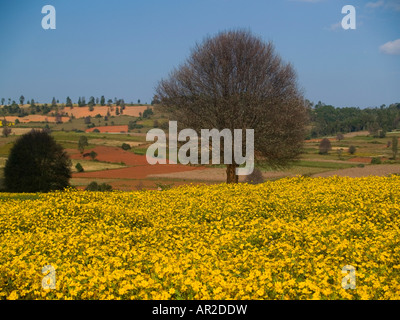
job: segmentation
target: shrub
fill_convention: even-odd
[[[338,133],[336,137],[337,140],[340,141],[344,139],[344,135],[342,133]]]
[[[95,129],[91,132],[100,133],[100,130],[96,128],[97,129]]]
[[[382,162],[380,157],[374,157],[373,159],[372,157],[371,164],[381,164]]]
[[[325,138],[320,142],[319,149],[319,153],[322,154],[328,154],[328,152],[332,149],[330,140],[326,138]]]
[[[89,154],[90,158],[93,160],[95,160],[96,156],[97,158],[97,153],[95,151],[91,151]]]
[[[137,124],[136,121],[131,121],[133,120],[129,121],[128,125],[128,129],[131,130],[135,129],[139,129],[143,128],[143,125]]]
[[[356,147],[352,145],[351,145],[348,150],[349,153],[353,155],[356,151]]]
[[[75,166],[75,167],[78,172],[83,172],[84,170],[81,164],[79,163],[78,162]]]
[[[129,144],[125,143],[123,143],[121,147],[123,150],[130,150],[131,148],[131,146]]]
[[[249,175],[246,176],[245,181],[246,183],[253,184],[259,184],[264,182],[264,177],[263,179],[262,173],[259,169],[255,168],[254,168],[253,172]]]
[[[11,133],[12,132],[11,128],[10,128],[6,126],[4,126],[2,131],[2,135],[5,137],[8,137]]]
[[[105,183],[99,184],[95,181],[92,181],[85,189],[85,190],[90,191],[112,191],[112,186],[108,184]]]
[[[153,115],[153,110],[149,107],[148,106],[146,110],[144,110],[143,114],[143,118],[150,118],[151,115]]]
[[[8,192],[46,192],[54,190],[61,190],[69,186],[69,180],[71,177],[71,162],[67,154],[61,145],[56,143],[53,137],[44,131],[33,130],[18,138],[12,148],[4,169],[5,186]]]

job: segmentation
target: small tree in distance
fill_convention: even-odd
[[[78,150],[79,150],[81,154],[83,154],[85,147],[88,146],[88,140],[86,136],[80,136],[78,143]]]
[[[319,153],[322,154],[328,154],[331,149],[332,149],[330,140],[327,138],[325,138],[321,140],[319,147]]]
[[[11,134],[12,130],[12,129],[7,126],[4,126],[2,130],[2,134],[4,137],[8,137]],[[3,122],[4,124],[4,121]]]
[[[344,135],[342,133],[338,133],[336,137],[337,140],[340,141],[344,139]]]
[[[89,154],[90,158],[93,160],[95,160],[98,154],[94,151],[92,150]]]
[[[80,163],[77,163],[75,166],[76,170],[80,173],[80,172],[84,172],[84,169]]]
[[[348,151],[352,156],[356,151],[356,147],[352,145],[351,145],[348,150]]]

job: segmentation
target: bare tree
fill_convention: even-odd
[[[327,138],[325,138],[321,140],[319,147],[319,153],[322,154],[328,154],[332,149],[331,143],[329,139]]]
[[[338,133],[336,137],[336,140],[339,141],[343,140],[344,139],[344,135],[342,133]]]
[[[2,131],[2,135],[5,137],[8,137],[11,133],[12,132],[11,128],[10,128],[6,126],[4,126]]]
[[[254,129],[254,149],[258,160],[262,160],[275,167],[282,167],[299,156],[305,135],[305,126],[307,119],[305,100],[298,88],[295,71],[290,64],[283,63],[271,42],[265,43],[259,38],[246,31],[239,30],[223,32],[213,37],[206,38],[202,43],[195,46],[186,62],[171,72],[168,78],[160,81],[155,91],[165,112],[170,112],[171,117],[178,122],[178,127],[193,128],[199,135],[201,129],[231,129],[242,129],[245,137],[245,129]],[[227,183],[237,183],[239,178],[236,174],[237,163],[227,164]]]

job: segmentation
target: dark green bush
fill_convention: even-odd
[[[372,157],[371,164],[381,164],[382,162],[380,157],[374,157],[373,159]]]
[[[123,150],[130,150],[131,148],[131,146],[129,144],[125,143],[123,143],[121,147]]]
[[[351,145],[348,150],[349,153],[353,155],[356,151],[356,147],[352,145]]]
[[[99,184],[95,181],[92,181],[85,189],[85,190],[90,191],[112,191],[112,186],[108,184],[105,183]]]
[[[75,167],[78,172],[83,172],[84,170],[81,164],[79,163],[78,162],[75,166]]]
[[[4,179],[6,190],[10,192],[25,192],[29,193],[40,192],[46,192],[54,190],[61,190],[69,186],[69,180],[71,177],[71,162],[67,154],[61,145],[56,143],[55,139],[46,132],[37,130],[33,130],[18,138],[15,142],[11,150],[4,169]]]

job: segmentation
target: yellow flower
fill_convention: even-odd
[[[17,300],[19,298],[16,290],[12,291],[11,294],[6,298],[9,300]]]

